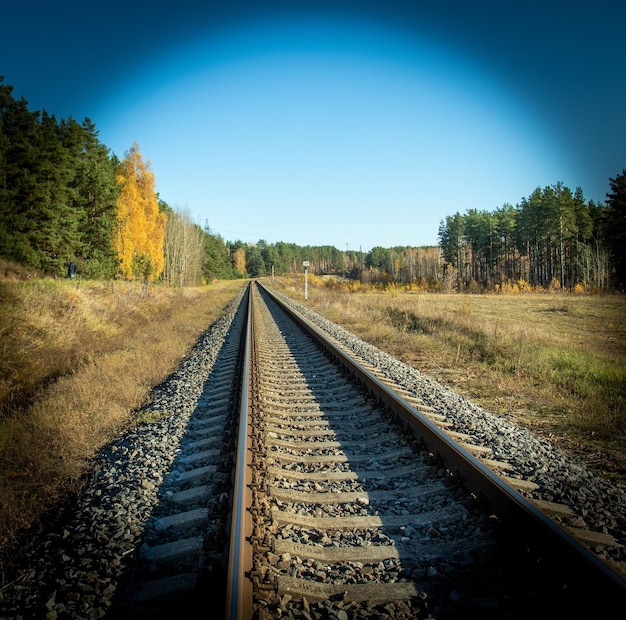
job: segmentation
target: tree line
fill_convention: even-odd
[[[13,88],[0,79],[0,256],[50,275],[64,276],[71,260],[75,262],[82,277],[158,280],[174,286],[195,285],[204,281],[301,273],[306,259],[311,273],[336,275],[365,282],[411,284],[422,288],[463,290],[492,287],[521,279],[533,286],[582,286],[604,290],[625,285],[626,171],[611,181],[612,191],[605,206],[585,201],[581,190],[572,191],[560,184],[536,190],[514,207],[506,204],[494,212],[472,210],[446,217],[439,229],[440,247],[374,247],[370,251],[340,250],[332,246],[301,246],[287,242],[268,243],[262,239],[253,244],[226,240],[193,222],[187,209],[173,209],[157,195],[150,162],[143,159],[138,145],[134,143],[121,161],[100,139],[94,123],[87,117],[81,124],[73,119],[58,119],[44,111],[29,111],[27,100],[13,98]]]
[[[303,260],[308,260],[314,273],[340,273],[355,277],[364,265],[363,253],[342,252],[331,246],[311,247],[282,242],[269,244],[262,239],[255,244],[228,241],[193,222],[187,209],[173,209],[155,192],[155,179],[149,161],[144,161],[138,145],[134,143],[121,161],[100,139],[94,123],[88,118],[81,123],[71,118],[58,120],[45,111],[29,111],[27,100],[13,98],[13,88],[0,78],[0,256],[48,275],[64,276],[71,261],[77,263],[79,275],[89,278],[119,278],[163,281],[172,285],[192,285],[211,280],[278,275],[302,272]]]
[[[604,205],[585,199],[581,187],[573,191],[561,183],[536,189],[515,206],[506,204],[492,212],[472,209],[462,215],[458,212],[445,218],[440,224],[439,233],[440,244],[445,263],[444,274],[460,290],[501,287],[507,283],[522,281],[533,287],[598,290],[623,289],[626,283],[624,259],[626,251],[626,169],[619,176],[610,179],[611,190]]]

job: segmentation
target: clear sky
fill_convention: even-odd
[[[45,109],[59,118],[92,119],[102,140],[120,159],[135,141],[152,165],[160,197],[227,240],[289,242],[368,251],[374,246],[435,245],[441,219],[472,208],[492,211],[506,203],[516,204],[535,189],[561,181],[573,190],[580,185],[586,198],[604,202],[610,179],[626,169],[626,3],[610,0],[557,2],[533,0],[518,3],[454,0],[333,0],[179,1],[131,0],[105,3],[33,1],[4,6],[1,17],[0,72],[18,97],[25,96],[31,110]]]

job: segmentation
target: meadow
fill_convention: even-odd
[[[133,414],[145,401],[152,387],[162,382],[176,367],[204,331],[219,318],[225,308],[245,283],[241,281],[224,282],[196,288],[177,288],[118,281],[72,281],[68,280],[7,278],[5,272],[0,285],[0,560],[7,560],[7,554],[18,545],[24,532],[34,533],[38,520],[43,512],[79,488],[90,461],[100,448],[130,425],[139,422]]]
[[[533,430],[583,459],[590,467],[604,475],[626,481],[626,297],[616,295],[584,295],[560,291],[511,294],[450,294],[403,290],[399,288],[347,287],[340,282],[308,277],[308,301],[304,301],[303,280],[276,279],[274,287],[356,334],[366,341],[404,361],[492,412]]]

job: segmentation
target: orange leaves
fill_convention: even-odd
[[[239,271],[241,274],[245,274],[246,270],[246,261],[245,252],[243,248],[237,248],[233,253],[232,258],[235,269]]]
[[[164,247],[166,215],[159,211],[157,195],[155,191],[155,179],[148,162],[144,163],[136,142],[121,163],[117,179],[122,188],[117,204],[118,208],[115,236],[115,247],[120,261],[119,272],[125,279],[153,280],[159,277],[164,267]]]

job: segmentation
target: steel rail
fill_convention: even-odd
[[[508,485],[407,402],[339,347],[315,325],[286,304],[270,290],[257,283],[279,306],[311,335],[345,367],[408,425],[416,436],[422,438],[432,451],[438,454],[449,469],[459,475],[468,488],[486,501],[500,518],[506,518],[508,526],[516,528],[519,538],[528,540],[535,544],[556,545],[556,551],[552,558],[558,564],[554,569],[566,572],[572,582],[584,582],[587,588],[594,587],[594,595],[600,594],[610,600],[623,603],[626,599],[626,582],[595,555]]]
[[[250,412],[250,374],[252,362],[252,318],[253,304],[250,284],[247,293],[247,314],[245,334],[243,340],[243,353],[238,435],[231,520],[226,590],[225,620],[249,620],[252,616],[252,582],[250,578],[252,567],[252,546],[250,541],[253,525],[248,503],[249,489],[251,482],[251,452],[249,446],[251,417]]]

